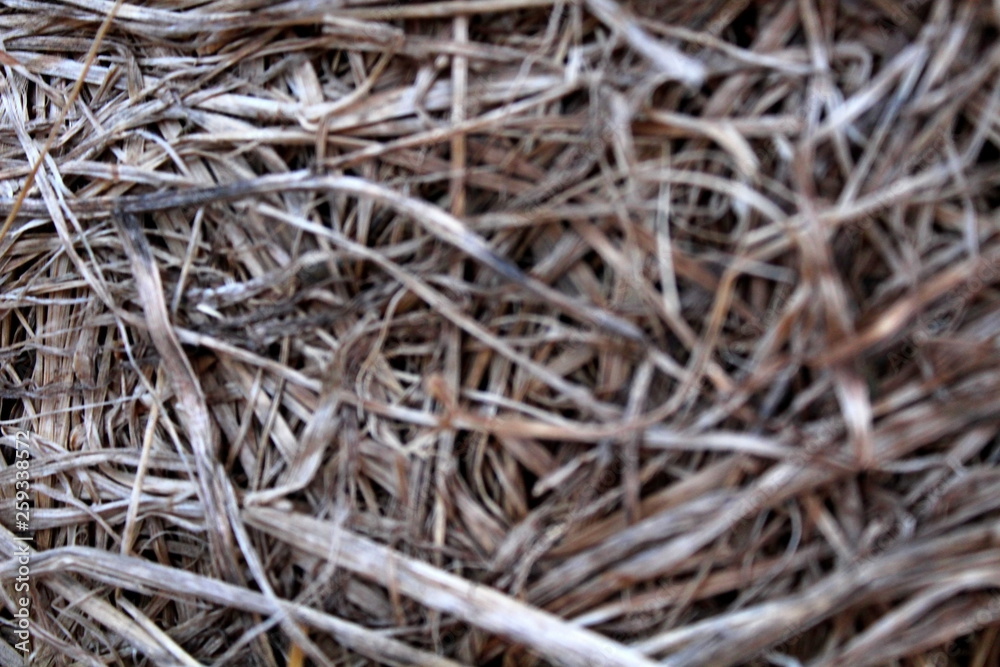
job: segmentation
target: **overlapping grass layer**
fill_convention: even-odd
[[[307,2],[242,0],[112,3],[23,0],[1,4],[0,212],[10,218],[0,243],[0,412],[4,428],[2,659],[4,665],[797,665],[1000,665],[1000,440],[999,6],[971,0],[910,2],[521,0]],[[21,430],[31,451],[31,656],[16,649],[15,443]]]

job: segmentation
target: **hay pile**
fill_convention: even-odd
[[[1000,4],[973,0],[763,1],[477,0],[420,2],[215,0],[112,2],[18,0],[1,4],[0,212],[9,217],[0,246],[3,604],[3,665],[792,665],[1000,665],[1000,351],[1000,42]],[[30,536],[30,656],[18,650],[17,535]],[[30,524],[15,525],[18,438],[30,449]]]

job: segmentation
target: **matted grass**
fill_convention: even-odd
[[[1000,665],[1000,216],[1000,3],[973,0],[714,2],[588,0],[88,2],[18,0],[0,8],[0,214],[0,379],[3,617],[2,665],[813,665]],[[30,656],[19,642],[18,538],[30,535]],[[18,442],[30,450],[30,522],[16,525]]]

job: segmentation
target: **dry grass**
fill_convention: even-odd
[[[0,9],[0,214],[0,417],[4,428],[0,544],[3,599],[2,665],[701,665],[1000,665],[1000,216],[1000,2],[957,0],[651,2],[527,0],[284,2],[229,0],[126,3],[19,0]],[[17,650],[16,431],[31,450],[30,657]]]

